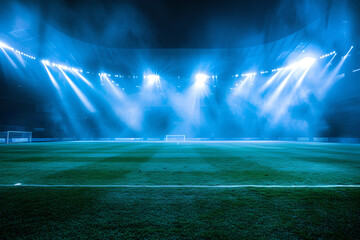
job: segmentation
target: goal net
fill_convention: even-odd
[[[185,135],[166,135],[165,141],[168,142],[184,142],[185,140]]]
[[[8,131],[6,132],[1,132],[0,135],[0,143],[6,143],[4,144],[11,143],[28,143],[32,141],[32,132],[16,131]]]

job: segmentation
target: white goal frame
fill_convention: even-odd
[[[186,136],[184,135],[166,135],[165,141],[168,142],[185,142],[186,140]]]
[[[3,135],[2,139],[4,139],[3,143],[7,144],[12,143],[31,143],[32,141],[32,132],[22,131],[5,131],[7,132],[2,132]],[[14,138],[15,140],[15,141],[13,140]]]

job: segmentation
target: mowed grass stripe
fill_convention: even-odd
[[[80,183],[90,181],[97,183],[106,183],[106,179],[111,179],[111,184],[114,178],[121,178],[130,171],[126,167],[130,167],[136,163],[135,159],[142,158],[133,153],[139,152],[146,146],[139,144],[100,144],[100,147],[97,143],[83,144],[74,143],[68,144],[59,144],[66,152],[73,148],[77,151],[82,148],[82,158],[77,157],[78,153],[74,155],[67,153],[62,155],[58,145],[56,153],[51,153],[56,155],[47,160],[39,162],[23,161],[26,156],[37,159],[37,155],[24,151],[24,156],[18,163],[17,161],[9,162],[8,160],[0,161],[1,169],[0,182],[8,182],[43,183]],[[110,159],[114,159],[118,161],[118,157],[126,156],[126,162],[122,163],[124,167],[118,166],[114,163],[102,164],[101,162]],[[108,157],[91,156],[93,154],[86,152],[92,147],[97,150],[101,148],[102,154]],[[107,153],[116,151],[118,149],[117,155]],[[50,146],[56,145],[56,143],[49,143]],[[130,158],[128,153],[132,153]],[[43,147],[41,144],[39,147]]]
[[[360,184],[360,145],[273,142],[203,143],[156,143],[73,142],[69,143],[43,143],[0,146],[0,184],[13,184],[18,182],[32,184],[41,184],[116,185],[260,185],[353,185]]]
[[[156,151],[153,147],[149,152],[149,146],[138,144],[131,145],[126,148],[121,148],[121,151],[118,155],[104,158],[98,158],[94,161],[86,165],[74,168],[56,172],[55,174],[48,174],[40,182],[53,183],[74,184],[76,183],[83,184],[89,181],[95,184],[110,184],[114,182],[126,182],[127,175],[131,174],[133,172],[137,172],[141,164],[149,160]],[[111,151],[114,150],[112,146]]]
[[[295,182],[303,184],[317,184],[320,179],[322,184],[346,184],[345,176],[352,175],[356,183],[360,183],[358,176],[360,168],[360,152],[358,151],[357,161],[352,161],[350,166],[348,161],[343,161],[344,156],[341,154],[322,154],[322,157],[317,156],[318,149],[332,147],[332,145],[302,144],[302,150],[308,148],[304,157],[304,151],[297,151],[299,144],[289,143],[266,143],[256,142],[252,144],[248,143],[241,144],[240,149],[238,144],[231,143],[229,145],[225,143],[213,146],[210,150],[204,145],[197,145],[196,151],[203,156],[203,159],[216,167],[226,169],[219,174],[220,178],[220,184],[222,180],[231,178],[237,182],[249,184],[255,182],[259,184],[273,183],[285,185],[289,183]],[[287,150],[279,152],[279,148]],[[359,146],[354,146],[359,151]],[[214,174],[214,179],[218,176]]]

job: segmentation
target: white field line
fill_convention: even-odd
[[[43,184],[23,184],[17,183],[15,184],[0,184],[0,187],[35,187],[54,188],[58,187],[69,188],[360,188],[360,185],[354,184],[356,185],[296,185],[76,185],[68,184],[70,185],[64,184],[53,185]]]

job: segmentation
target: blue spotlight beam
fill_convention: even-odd
[[[318,79],[322,79],[327,72],[332,63],[334,59],[337,55],[337,53],[336,53],[331,56],[333,56],[328,63],[327,63],[318,76]]]
[[[45,69],[51,81],[54,86],[58,91],[61,96],[61,90],[57,82],[49,70],[46,64],[44,63],[46,62],[42,62]]]
[[[17,54],[15,54],[16,57],[23,67],[25,67],[25,62],[22,56],[23,55]]]
[[[349,55],[353,48],[353,46],[351,46],[347,53],[342,57],[345,59],[349,56]]]
[[[350,53],[353,48],[353,46],[351,46],[347,53],[343,56],[338,64],[332,71],[328,77],[327,76],[326,81],[322,87],[318,92],[320,96],[318,97],[320,98],[324,97],[326,92],[334,83],[337,79],[341,79],[341,77],[339,78],[337,78],[337,76],[341,69],[345,61],[348,57]]]
[[[1,49],[2,51],[12,66],[17,69],[18,68],[16,64],[7,53],[2,47]]]
[[[63,70],[62,68],[59,68],[60,72],[61,71],[65,78],[80,100],[84,105],[87,109],[89,111],[93,113],[96,111],[95,109],[88,99],[83,93],[72,81]]]
[[[94,89],[94,87],[81,73],[76,69],[72,69],[72,72],[76,74],[74,75],[76,75],[90,87],[93,89]]]
[[[240,84],[237,84],[237,85],[233,92],[233,95],[238,95],[242,93],[244,88],[243,87],[248,81],[251,77],[251,75],[247,75],[245,79],[243,80],[241,80]]]
[[[270,96],[266,103],[265,108],[265,110],[272,109],[274,103],[279,97],[282,91],[286,85],[293,74],[295,70],[294,68],[286,77],[276,89],[274,93]]]
[[[277,122],[282,115],[289,109],[289,107],[293,101],[293,99],[297,96],[296,93],[297,90],[301,85],[307,74],[310,69],[311,66],[310,66],[306,68],[300,77],[296,82],[293,88],[292,89],[282,101],[282,104],[278,106],[277,110],[274,115],[273,121],[276,122]]]
[[[82,125],[78,123],[79,122],[75,119],[74,118],[72,108],[71,110],[72,105],[68,103],[64,97],[60,87],[59,87],[58,83],[54,77],[51,73],[48,67],[49,66],[45,60],[41,61],[51,81],[57,90],[57,92],[60,98],[60,104],[67,118],[70,122],[75,132],[79,133],[83,132]]]
[[[185,93],[181,94],[180,96],[174,95],[170,100],[173,107],[177,114],[183,118],[187,129],[189,127],[192,125],[199,125],[201,122],[202,113],[201,110],[201,100],[207,95],[209,91],[209,86],[208,88],[207,82],[210,76],[204,73],[198,73],[193,77],[194,83],[187,89]]]
[[[283,90],[291,77],[296,70],[306,68],[306,73],[315,62],[316,60],[315,58],[307,57],[301,60],[290,65],[282,69],[284,71],[289,69],[291,70],[289,74],[286,77],[280,84],[276,89],[275,91],[270,97],[267,101],[265,110],[266,109],[267,109],[273,105],[273,104],[280,95],[280,94]],[[264,86],[266,89],[266,85],[264,85]],[[273,75],[276,76],[276,75],[277,74]]]
[[[291,93],[289,94],[292,95],[293,95],[297,89],[302,83],[305,77],[310,69],[310,65],[308,68],[306,68],[304,72],[298,80],[297,80],[295,85]]]
[[[109,104],[113,111],[113,112],[117,117],[120,120],[125,124],[131,129],[136,131],[140,131],[142,127],[141,125],[142,119],[142,112],[138,104],[129,100],[125,94],[119,88],[115,87],[111,80],[109,79],[107,74],[100,74],[100,80],[105,79],[108,84],[106,84],[106,91],[111,93],[111,100]],[[110,89],[107,87],[110,86]],[[115,95],[115,98],[112,96]]]
[[[124,94],[120,89],[116,87],[108,77],[106,74],[101,74],[100,76],[100,80],[104,79],[106,80],[108,84],[111,88],[112,93],[117,97],[122,100],[125,98]]]
[[[273,82],[278,76],[281,72],[282,71],[278,71],[268,80],[267,80],[265,84],[262,84],[264,85],[260,88],[259,92],[260,94],[264,92]]]

